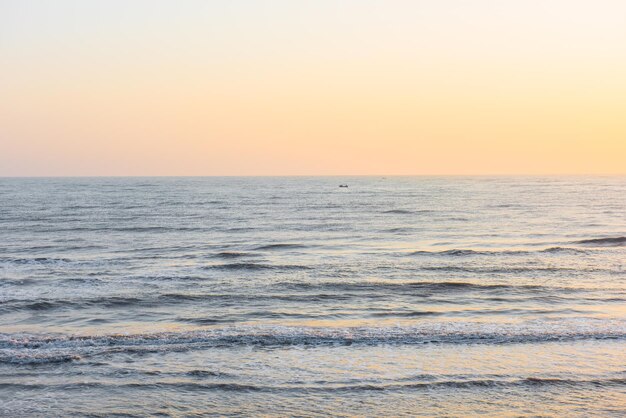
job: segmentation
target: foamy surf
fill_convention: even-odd
[[[234,326],[182,332],[162,332],[146,334],[123,334],[86,336],[0,335],[0,363],[34,363],[67,361],[113,353],[126,353],[198,350],[213,348],[226,349],[240,347],[253,347],[275,349],[294,347],[309,348],[316,347],[445,344],[461,345],[472,344],[531,344],[588,340],[626,340],[626,321],[606,321],[574,319],[547,323],[536,321],[518,324],[488,324],[477,322],[432,323],[405,327],[362,327],[340,328],[267,326]]]

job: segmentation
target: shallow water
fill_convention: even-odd
[[[620,415],[626,409],[626,177],[471,178],[373,177],[269,178],[134,178],[0,179],[0,416],[92,415],[298,415],[303,416],[346,415],[549,415],[557,416]]]

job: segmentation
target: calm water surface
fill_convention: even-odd
[[[624,416],[626,401],[626,177],[503,178],[305,177],[301,178],[142,178],[0,179],[0,416],[126,416],[263,415],[334,416],[471,415]]]

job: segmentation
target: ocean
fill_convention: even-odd
[[[0,178],[0,416],[468,416],[624,416],[626,409],[626,177],[380,177]]]

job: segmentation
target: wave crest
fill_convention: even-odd
[[[583,245],[596,246],[626,246],[626,236],[621,236],[617,237],[605,237],[601,238],[587,239],[576,241],[574,243]]]
[[[9,335],[0,333],[0,363],[28,364],[77,360],[83,358],[116,353],[133,353],[198,350],[214,348],[229,348],[245,346],[281,349],[292,347],[316,347],[400,345],[443,344],[485,344],[490,345],[557,342],[583,340],[626,340],[626,325],[625,321],[564,320],[548,324],[537,322],[502,324],[488,324],[477,322],[431,323],[400,327],[366,327],[332,328],[272,326],[243,326],[221,327],[197,331],[81,336]]]

